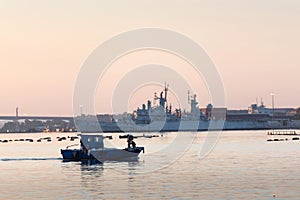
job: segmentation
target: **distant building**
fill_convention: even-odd
[[[292,108],[274,108],[274,111],[273,108],[266,108],[263,104],[259,106],[257,104],[253,104],[249,107],[248,108],[248,114],[266,114],[271,117],[273,116],[273,111],[274,113],[274,117],[294,117],[296,114],[296,109]]]
[[[114,118],[113,120],[113,115],[105,114],[98,114],[97,117],[98,121],[101,122],[113,122]]]
[[[227,115],[243,115],[248,114],[248,110],[227,110]]]
[[[206,108],[202,108],[200,109],[203,114],[207,120],[225,120],[226,118],[227,112],[227,108],[214,108],[212,104],[208,104]]]

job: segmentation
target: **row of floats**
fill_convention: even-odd
[[[13,142],[34,142],[34,139],[3,139],[5,140],[0,140],[0,142],[4,143]],[[76,136],[68,136],[66,137],[56,137],[57,141],[64,141],[68,139],[71,141],[75,141],[75,140],[80,138]],[[52,141],[51,137],[43,137],[45,138],[40,138],[35,141],[37,142],[41,142],[43,141],[50,142]]]
[[[282,138],[278,139],[279,138],[273,139],[269,139],[266,141],[271,142],[276,141],[274,142],[278,141],[282,141],[295,140],[300,140],[300,138],[298,137],[294,137],[290,139],[286,138]]]

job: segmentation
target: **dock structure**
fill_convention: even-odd
[[[56,119],[65,120],[73,120],[73,117],[69,116],[22,116],[18,115],[17,117],[15,116],[0,116],[0,120],[16,121],[16,119],[21,120],[26,120],[24,119],[33,120],[52,120]]]
[[[297,132],[293,130],[280,130],[276,131],[270,131],[266,134],[269,135],[283,135],[287,136],[289,135],[293,136],[296,135],[300,135],[300,134],[297,134]]]

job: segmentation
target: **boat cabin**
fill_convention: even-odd
[[[94,134],[79,134],[80,138],[81,136],[81,142],[80,140],[81,146],[82,148],[91,149],[102,149],[104,148],[103,139],[103,135],[92,133]]]

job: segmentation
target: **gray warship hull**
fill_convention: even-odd
[[[292,121],[288,123],[282,123],[278,122],[275,124],[271,121],[263,121],[243,120],[239,121],[223,120],[216,120],[184,121],[166,122],[162,122],[158,121],[147,124],[136,124],[132,121],[124,122],[100,122],[96,120],[90,120],[83,119],[79,120],[75,120],[81,132],[161,132],[194,131],[222,130],[265,130],[273,128],[278,129],[287,129],[296,128],[295,125]]]

